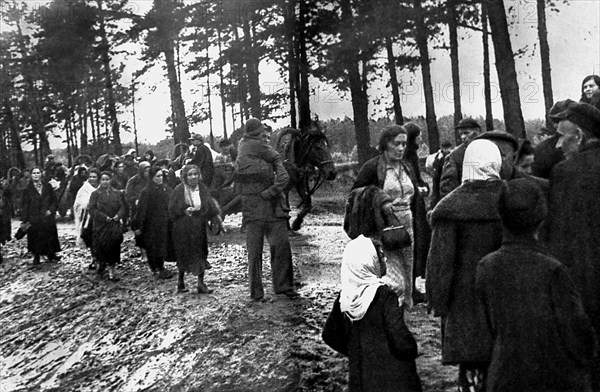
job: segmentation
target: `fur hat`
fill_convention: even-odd
[[[245,134],[251,136],[258,136],[263,132],[264,128],[264,126],[259,119],[255,118],[249,118],[245,124],[244,133]]]
[[[508,229],[512,231],[523,231],[535,227],[547,217],[547,206],[545,197],[541,189],[535,183],[528,179],[524,178],[520,178],[514,180],[508,181],[500,197],[499,206],[499,211],[503,225]]]
[[[459,121],[459,122],[455,127],[455,129],[459,130],[460,129],[471,129],[475,128],[477,129],[481,129],[479,123],[475,120],[471,118],[464,118]]]
[[[592,133],[595,137],[600,137],[600,110],[590,104],[581,102],[576,102],[571,100],[567,100],[555,104],[555,106],[560,104],[565,109],[555,114],[551,114],[550,118],[557,122],[564,120],[567,120],[573,122],[586,131]]]

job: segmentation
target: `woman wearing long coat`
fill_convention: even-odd
[[[388,259],[388,275],[393,279],[400,280],[404,290],[404,302],[409,308],[413,303],[413,261],[415,257],[425,258],[427,254],[417,254],[414,250],[423,248],[423,242],[428,240],[424,234],[424,229],[428,229],[426,218],[423,214],[417,214],[417,206],[423,201],[420,192],[426,190],[419,186],[417,179],[410,165],[402,159],[407,140],[406,130],[400,126],[390,126],[381,134],[378,146],[381,155],[371,159],[362,166],[352,187],[354,189],[370,185],[374,185],[382,189],[393,198],[393,214],[401,225],[405,226],[414,240],[410,247],[395,251],[385,252]]]
[[[487,327],[484,309],[475,290],[475,284],[477,264],[483,257],[499,248],[502,241],[502,227],[498,210],[499,199],[504,183],[500,180],[501,156],[498,147],[490,140],[474,140],[467,148],[463,165],[462,184],[439,202],[432,212],[432,239],[427,267],[427,278],[426,282],[428,299],[435,315],[442,317],[442,363],[446,365],[459,365],[459,391],[478,390],[484,378],[489,360],[492,339]]]
[[[198,282],[197,289],[198,293],[211,293],[204,281],[205,269],[210,268],[207,258],[208,253],[207,225],[210,219],[215,225],[220,225],[221,221],[219,208],[214,200],[210,195],[209,190],[200,180],[201,176],[199,167],[195,165],[186,165],[181,172],[182,182],[174,189],[169,202],[169,214],[173,223],[172,235],[177,259],[178,272],[178,292],[187,292],[184,281],[185,272],[198,276]]]
[[[403,308],[398,306],[398,297],[392,289],[386,286],[382,277],[386,271],[385,262],[370,238],[361,235],[348,243],[343,253],[341,271],[341,292],[325,325],[322,335],[324,341],[335,350],[349,358],[349,392],[390,392],[394,391],[413,392],[421,392],[421,384],[416,368],[415,359],[418,353],[416,341],[404,321]]]
[[[141,238],[141,245],[146,251],[147,259],[150,269],[153,274],[158,274],[158,278],[162,279],[166,279],[172,276],[170,272],[164,268],[164,262],[168,255],[169,244],[171,233],[171,224],[168,212],[168,204],[171,193],[171,189],[164,184],[164,173],[162,169],[158,167],[151,167],[149,174],[149,183],[141,192],[133,224],[134,231],[137,237]]]
[[[115,281],[119,280],[115,273],[115,266],[120,260],[120,248],[123,240],[122,225],[122,220],[126,218],[126,210],[125,201],[121,193],[113,188],[110,184],[112,176],[111,172],[102,172],[100,176],[100,186],[91,194],[88,209],[93,219],[93,246],[99,263],[98,274],[101,277],[107,265],[109,269],[109,280]]]
[[[58,208],[55,194],[50,184],[42,180],[41,170],[37,167],[32,169],[31,174],[31,180],[23,192],[22,196],[21,215],[22,222],[32,224],[27,231],[27,243],[28,251],[34,255],[33,264],[36,265],[40,263],[40,255],[46,255],[49,261],[59,261],[56,253],[60,251],[60,247],[55,219],[55,214]]]

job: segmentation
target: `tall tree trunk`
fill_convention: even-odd
[[[393,108],[395,119],[395,123],[399,125],[404,125],[402,109],[400,99],[399,88],[396,67],[396,62],[393,50],[393,44],[392,40],[389,36],[385,36],[385,43],[388,61],[388,69],[390,76],[390,84],[392,92],[393,100]]]
[[[212,111],[211,95],[210,76],[210,60],[208,48],[207,49],[206,65],[207,71],[206,79],[207,95],[208,105],[209,133],[210,145],[213,150],[215,148],[213,128]]]
[[[494,129],[494,122],[492,109],[491,88],[490,65],[488,19],[487,10],[484,2],[482,2],[481,9],[481,13],[483,37],[483,66],[484,86],[484,90],[485,112],[486,112],[485,119],[486,131],[490,131]]]
[[[217,26],[217,39],[219,54],[219,59],[218,63],[220,83],[219,87],[221,103],[222,118],[223,126],[223,135],[224,139],[228,139],[227,124],[226,118],[227,114],[227,109],[225,92],[224,87],[224,77],[223,70],[221,33],[220,26]]]
[[[185,112],[185,108],[181,92],[181,87],[177,75],[174,52],[172,41],[170,46],[167,42],[165,49],[163,47],[163,53],[165,56],[165,60],[167,67],[167,74],[169,82],[170,96],[173,110],[174,138],[174,143],[177,144],[187,141],[190,137],[189,126]]]
[[[537,0],[538,32],[538,37],[540,44],[540,50],[542,74],[543,92],[546,112],[546,125],[549,129],[553,129],[553,123],[549,118],[549,112],[553,105],[553,97],[551,73],[550,58],[550,53],[548,41],[548,35],[546,21],[545,4],[545,0]]]
[[[419,49],[421,66],[426,109],[426,122],[428,130],[429,151],[436,151],[440,149],[439,133],[435,111],[433,89],[431,81],[430,59],[428,51],[427,34],[423,12],[420,0],[413,0],[416,18],[415,22],[416,34],[416,42]]]
[[[256,54],[256,50],[253,44],[253,40],[249,23],[248,18],[244,17],[242,21],[245,56],[245,60],[249,97],[250,111],[252,116],[260,119],[262,114],[261,111],[261,95],[259,81],[259,75],[257,71],[257,67],[260,60]]]
[[[298,51],[297,58],[299,69],[299,93],[298,100],[299,128],[304,131],[309,129],[311,125],[310,96],[309,77],[309,68],[306,44],[306,33],[307,15],[309,12],[309,2],[300,0],[299,13],[297,28]]]
[[[459,64],[458,43],[458,28],[457,23],[456,0],[448,0],[448,23],[450,43],[450,55],[453,90],[454,114],[454,125],[456,126],[462,118],[460,82]],[[460,143],[460,135],[457,129],[455,129],[455,141],[457,145]]]
[[[496,61],[496,68],[498,76],[503,107],[504,117],[506,130],[518,138],[525,138],[525,129],[520,100],[519,88],[515,66],[514,55],[512,49],[504,5],[504,1],[498,0],[484,0],[487,6],[489,21],[491,29]]]
[[[113,83],[112,73],[110,63],[109,45],[105,25],[102,0],[96,0],[99,12],[99,32],[101,43],[98,47],[101,54],[101,58],[103,66],[103,70],[105,79],[105,86],[107,90],[107,114],[109,123],[110,123],[114,149],[115,154],[120,155],[122,154],[122,148],[120,136],[120,125],[117,117],[116,102]]]
[[[250,113],[248,100],[248,96],[247,77],[244,71],[244,62],[235,65],[236,75],[238,82],[238,99],[240,106],[240,118],[241,124],[250,117]],[[233,29],[236,42],[241,42],[238,29],[235,25]]]
[[[298,61],[296,53],[297,40],[295,38],[297,34],[296,8],[297,0],[287,0],[285,20],[287,36],[288,75],[289,95],[290,107],[289,111],[290,119],[290,127],[295,128],[297,127],[296,96],[298,87],[296,83],[296,80],[298,72]]]
[[[69,168],[72,164],[72,156],[73,152],[72,143],[73,145],[72,136],[73,132],[72,131],[70,116],[65,121],[65,130],[67,149],[67,157]]]
[[[4,102],[3,102],[5,118],[9,129],[10,149],[12,157],[12,164],[16,165],[19,169],[23,169],[25,166],[25,161],[24,156],[21,145],[21,140],[18,129],[10,103],[7,93],[4,96]]]
[[[352,29],[348,29],[349,31],[348,36],[343,37],[348,46],[346,56],[348,60],[347,69],[348,78],[350,83],[350,87],[353,111],[353,116],[359,165],[361,165],[369,159],[372,155],[372,149],[370,146],[370,139],[368,115],[368,97],[364,88],[364,81],[359,69],[359,64],[360,58],[359,53],[359,49],[355,46],[356,40],[352,33]],[[341,0],[342,19],[346,24],[351,25],[353,18],[350,0]]]

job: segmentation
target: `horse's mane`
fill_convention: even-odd
[[[285,136],[286,136],[291,133],[293,138],[297,138],[300,134],[301,132],[298,130],[294,128],[289,127],[285,127],[278,131],[278,133],[275,138],[273,142],[273,146],[275,150],[280,151],[282,147],[281,142]]]

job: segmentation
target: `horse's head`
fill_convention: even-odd
[[[307,163],[319,168],[322,172],[326,180],[331,180],[335,179],[337,173],[336,172],[335,165],[333,161],[328,140],[325,134],[319,130],[311,130],[303,135],[298,142],[298,146],[297,161],[299,165]]]

